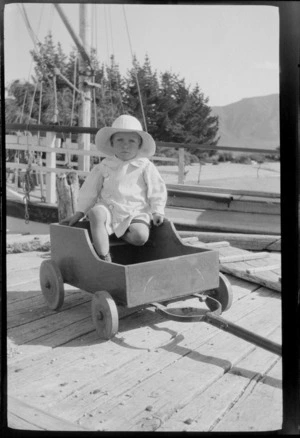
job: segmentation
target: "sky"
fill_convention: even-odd
[[[192,88],[198,84],[210,106],[224,106],[245,98],[279,93],[279,15],[276,7],[251,5],[133,5],[127,4],[123,5],[99,4],[88,6],[89,33],[91,46],[96,49],[100,63],[108,63],[110,55],[113,54],[123,76],[132,66],[132,53],[142,65],[147,54],[150,59],[152,70],[158,73],[169,71],[185,79],[186,85]],[[40,42],[44,42],[45,36],[51,31],[55,44],[60,42],[65,53],[69,54],[75,45],[52,3],[41,3],[6,4],[4,11],[4,67],[6,85],[15,79],[30,80],[34,72],[30,51],[35,48],[21,11],[24,6],[32,30]],[[60,4],[76,34],[79,34],[79,4]]]

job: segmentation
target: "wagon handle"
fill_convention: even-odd
[[[172,320],[183,322],[196,322],[205,321],[207,311],[201,309],[193,308],[193,310],[200,313],[192,315],[179,315],[174,313],[174,309],[168,309],[165,305],[155,302],[151,304],[155,307],[156,312],[163,316],[168,317]],[[212,313],[219,316],[222,312],[222,307],[219,301],[212,297],[208,296],[204,296],[200,294],[196,293],[192,295],[196,297],[201,301],[211,300],[215,303],[217,307]]]
[[[282,347],[278,344],[254,333],[226,320],[213,312],[208,311],[205,316],[204,321],[212,325],[230,333],[262,348],[276,354],[280,356],[282,355]]]
[[[172,309],[168,309],[162,304],[156,302],[151,304],[155,307],[155,311],[163,316],[175,321],[184,322],[206,322],[218,328],[228,332],[242,339],[280,356],[282,355],[282,347],[278,344],[243,328],[220,317],[222,310],[221,304],[213,298],[208,296],[204,297],[197,294],[193,294],[198,298],[201,298],[201,301],[208,299],[214,300],[218,306],[216,310],[212,311],[206,310],[208,311],[202,310],[202,314],[190,315],[179,315],[173,312]],[[195,311],[201,311],[201,309],[194,308]]]
[[[163,305],[159,303],[155,302],[151,304],[155,307],[155,311],[165,317],[167,317],[172,320],[182,322],[190,322],[203,321],[206,315],[204,313],[196,315],[181,315],[174,313],[174,310],[172,313],[172,309],[168,309]],[[198,311],[200,310],[198,309],[193,309]]]

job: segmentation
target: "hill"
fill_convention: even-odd
[[[219,117],[219,134],[221,138],[218,143],[219,146],[230,146],[275,149],[279,146],[279,94],[273,94],[271,95],[246,98],[225,106],[216,106],[212,107],[212,114]]]

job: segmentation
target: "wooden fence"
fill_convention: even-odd
[[[35,171],[42,191],[44,184],[46,189],[45,198],[47,203],[56,203],[56,175],[70,171],[73,168],[78,166],[78,163],[72,160],[72,156],[84,156],[104,158],[106,156],[95,150],[95,145],[91,143],[91,151],[80,150],[77,143],[71,142],[71,139],[66,139],[62,148],[62,142],[60,138],[56,138],[56,134],[52,132],[47,132],[46,137],[31,136],[25,135],[6,135],[6,150],[25,151],[29,155],[36,152],[39,154],[46,153],[46,159],[38,159],[39,163],[31,163],[31,170]],[[178,175],[178,184],[184,184],[184,149],[179,147],[178,154],[178,158],[171,158],[154,156],[153,161],[170,162],[174,163],[178,166],[172,171],[168,171]],[[11,169],[15,170],[15,185],[18,186],[18,170],[25,173],[28,168],[28,164],[6,161],[6,169]],[[56,159],[56,154],[65,154],[65,161],[60,161]],[[90,172],[76,169],[79,176],[85,176]],[[68,168],[64,167],[56,167],[59,165],[67,165]]]
[[[76,143],[71,141],[71,138],[66,138],[63,145],[61,138],[57,138],[57,133],[72,133],[77,134],[84,133],[95,134],[98,130],[94,128],[66,127],[55,126],[8,124],[5,129],[15,131],[19,130],[18,134],[6,134],[6,150],[22,151],[26,151],[29,157],[36,152],[40,155],[42,153],[46,153],[46,159],[42,161],[41,156],[38,163],[32,162],[30,167],[38,176],[41,187],[42,194],[48,203],[56,203],[56,175],[68,172],[68,168],[56,167],[61,164],[66,164],[70,167],[76,167],[76,163],[72,159],[73,156],[106,157],[98,151],[93,143],[90,144],[90,150],[84,150]],[[177,165],[174,171],[168,171],[177,174],[178,178],[178,184],[184,184],[185,168],[184,153],[185,149],[192,151],[199,148],[204,151],[213,150],[218,150],[240,152],[250,152],[260,154],[279,155],[279,150],[274,150],[247,148],[238,148],[227,146],[218,146],[191,144],[156,142],[157,146],[161,146],[169,148],[176,149],[178,155],[177,158],[153,156],[153,161],[172,162]],[[6,170],[15,169],[15,184],[18,185],[18,173],[21,169],[25,173],[28,168],[28,164],[19,163],[18,161],[12,162],[6,161]],[[65,154],[65,161],[62,163],[55,158],[57,154]],[[79,176],[86,176],[88,171],[80,170],[76,170]],[[46,132],[46,136],[41,138],[39,134],[43,131]],[[45,187],[45,197],[43,194],[43,184]]]

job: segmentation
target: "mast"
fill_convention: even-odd
[[[91,88],[86,83],[90,80],[91,69],[88,61],[80,52],[79,61],[79,89],[84,93],[79,110],[79,126],[87,127],[91,127]],[[89,4],[81,3],[79,6],[79,34],[85,51],[89,53],[91,44],[91,26],[90,22],[91,18],[91,8]],[[78,148],[84,150],[90,150],[90,134],[80,134],[78,137]],[[78,156],[78,170],[90,171],[90,156]]]
[[[91,37],[91,5],[89,4],[83,3],[79,5],[79,39],[77,36],[59,4],[54,4],[55,7],[77,47],[79,52],[79,91],[81,91],[81,100],[79,110],[79,127],[91,127],[91,104],[92,100],[91,93],[91,89],[88,84],[91,74],[91,61],[90,57]],[[90,134],[78,134],[78,147],[82,150],[90,150]],[[89,171],[90,169],[90,156],[78,156],[78,170]]]

